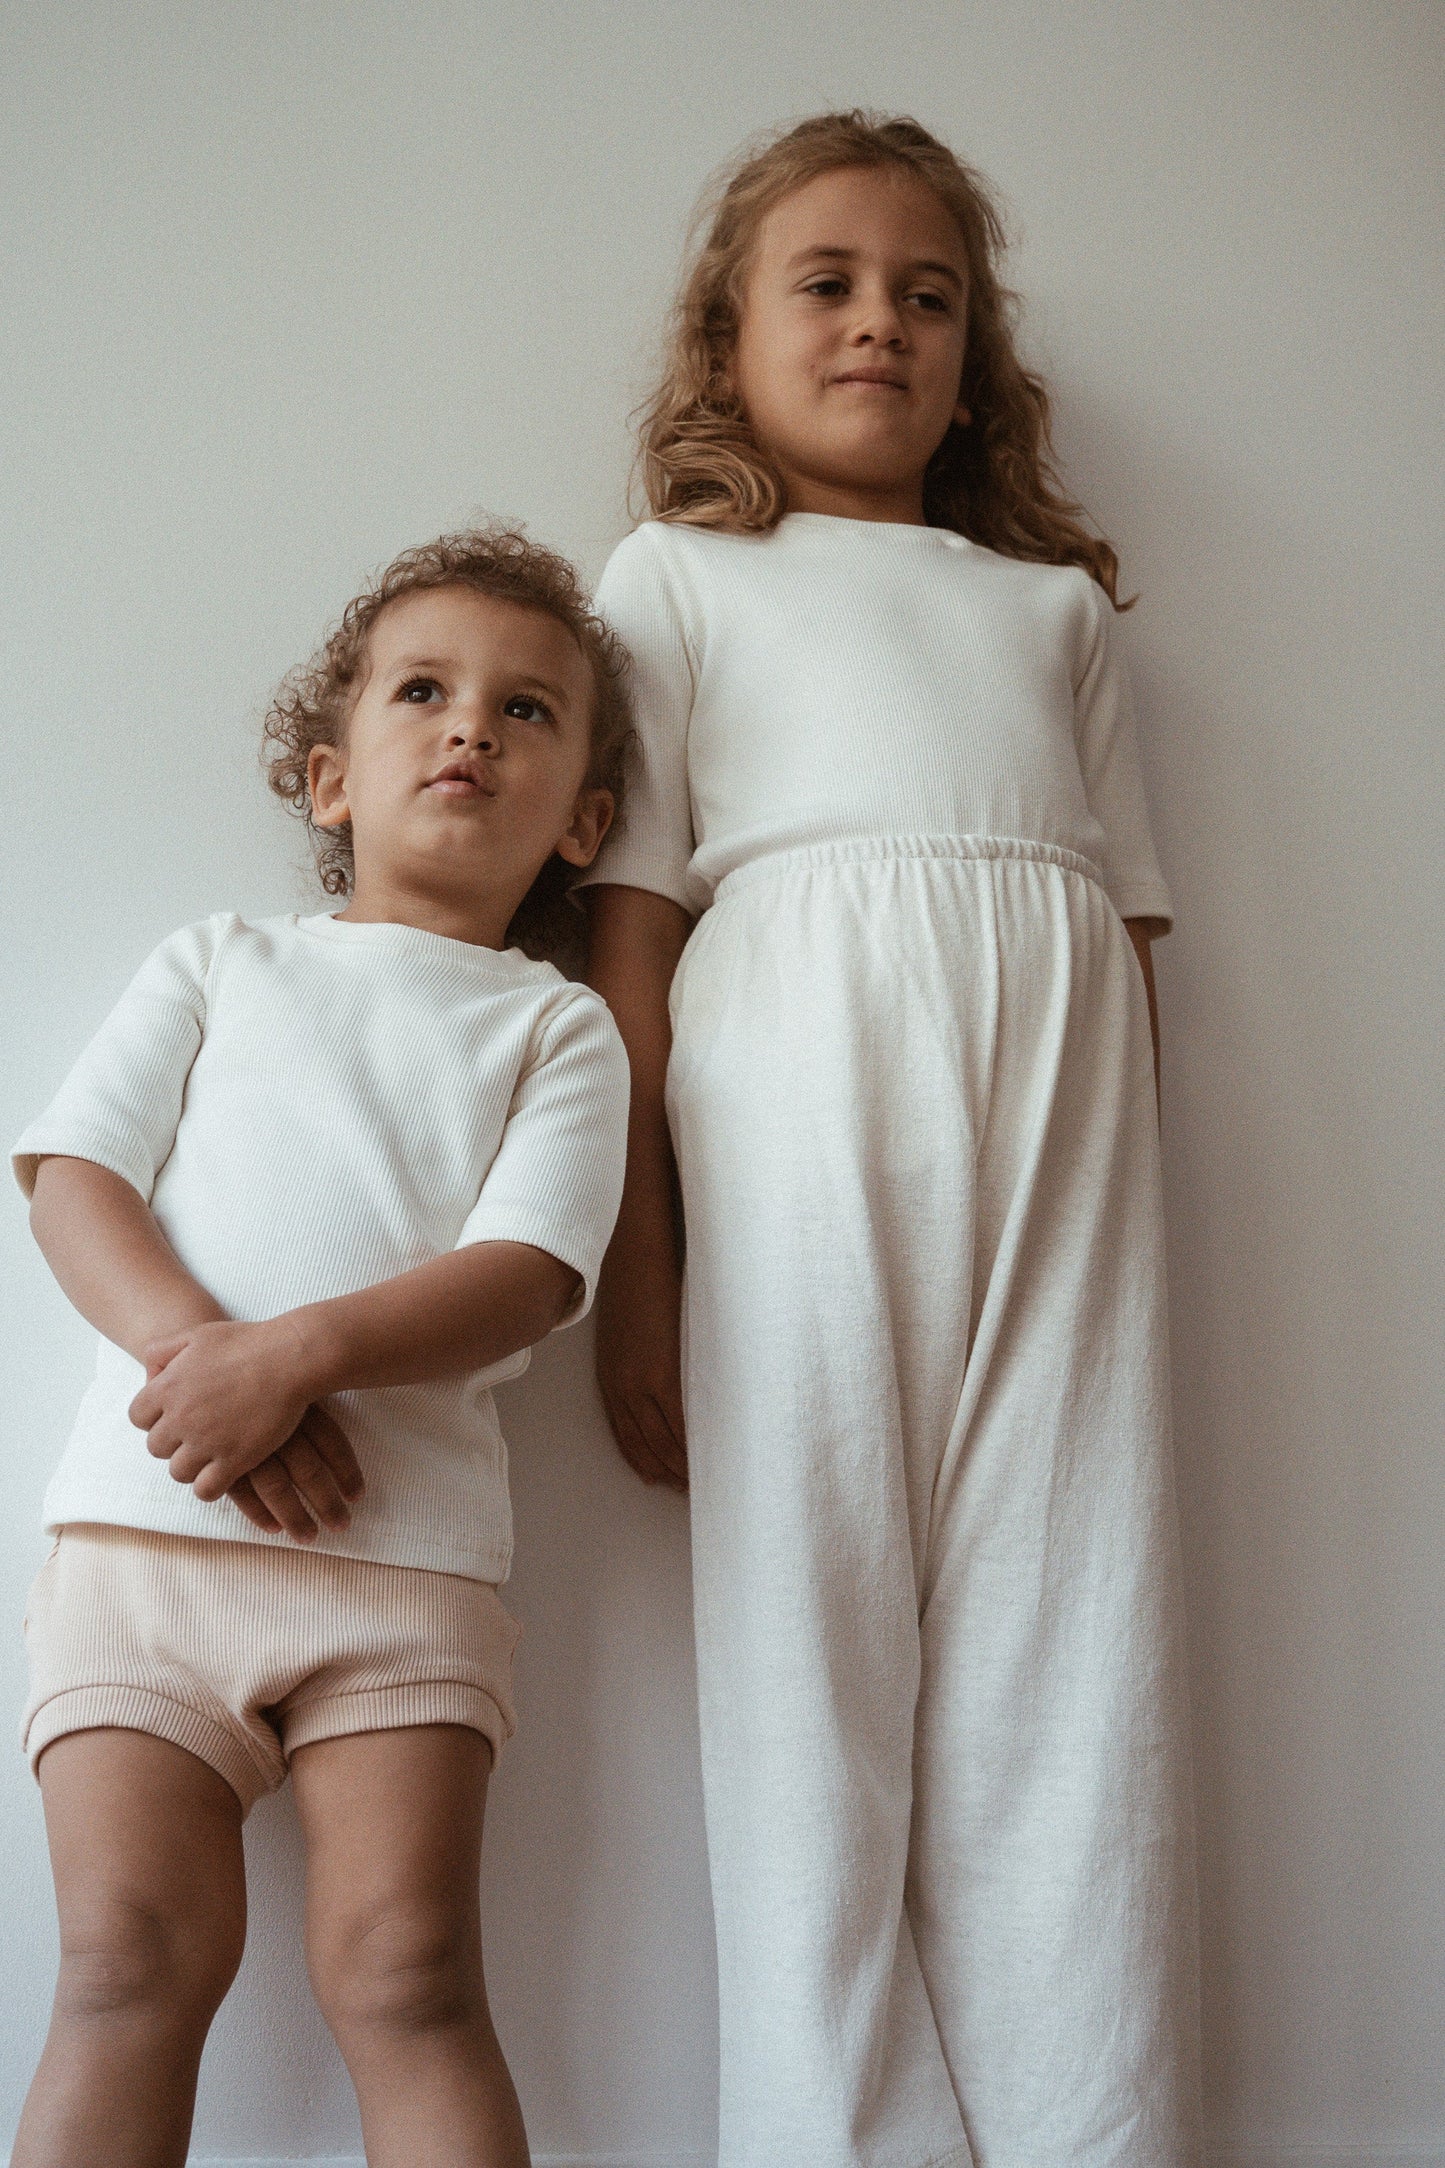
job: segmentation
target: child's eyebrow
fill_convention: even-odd
[[[444,659],[424,654],[402,655],[387,664],[388,675],[404,672],[440,671],[455,666]]]
[[[820,245],[802,249],[789,259],[787,269],[797,268],[810,261],[824,260],[851,263],[858,259],[858,250],[840,246]],[[953,266],[941,261],[932,259],[917,259],[909,262],[905,268],[909,274],[927,273],[943,279],[961,293],[964,286],[964,280]]]
[[[564,687],[538,675],[527,673],[517,679],[518,692],[540,691],[557,704],[563,706],[571,704],[571,696]]]

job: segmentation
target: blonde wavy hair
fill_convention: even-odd
[[[574,638],[590,670],[593,688],[587,785],[611,792],[616,812],[624,801],[626,752],[633,733],[625,650],[595,613],[572,565],[522,532],[499,523],[445,536],[402,553],[352,601],[315,656],[289,674],[275,693],[264,720],[262,762],[270,788],[304,820],[310,834],[321,888],[330,896],[346,897],[355,880],[351,823],[321,829],[314,821],[308,778],[309,752],[319,744],[339,745],[370,670],[370,637],[377,620],[391,604],[411,594],[459,586],[557,619]],[[574,949],[581,920],[566,898],[576,872],[555,854],[542,867],[512,919],[507,938],[533,957],[566,956]]]
[[[1049,395],[1041,377],[1023,366],[1014,345],[1020,302],[999,278],[1007,234],[986,180],[916,121],[856,110],[821,114],[748,148],[706,194],[693,223],[691,256],[674,309],[660,384],[639,412],[638,473],[650,511],[658,519],[744,532],[768,532],[787,510],[782,477],[752,434],[733,381],[732,361],[748,270],[762,221],[782,198],[825,172],[862,167],[909,175],[930,187],[957,221],[968,262],[967,328],[960,401],[973,416],[968,426],[952,423],[927,468],[924,493],[926,519],[1017,560],[1082,566],[1118,608],[1118,559],[1110,543],[1083,524],[1083,509],[1065,490],[1052,451]]]

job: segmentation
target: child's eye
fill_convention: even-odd
[[[551,710],[541,701],[531,697],[516,695],[506,703],[504,713],[525,721],[538,721],[550,724],[553,719]]]
[[[826,274],[806,283],[803,291],[826,298],[832,298],[847,293],[847,283],[841,276],[834,274]]]
[[[947,313],[950,305],[946,296],[932,290],[920,290],[908,297],[926,310],[937,313]]]
[[[423,677],[408,679],[398,690],[396,696],[397,700],[409,704],[426,704],[443,696],[438,681]]]

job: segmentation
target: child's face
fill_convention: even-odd
[[[907,175],[868,169],[841,169],[821,175],[782,199],[764,219],[746,278],[735,360],[737,389],[757,440],[783,470],[792,509],[827,509],[829,492],[860,492],[888,517],[922,517],[922,476],[952,421],[969,419],[959,399],[966,333],[967,257],[957,223],[931,188]]]
[[[351,821],[356,868],[354,904],[388,892],[476,902],[482,939],[501,939],[514,910],[553,851],[579,867],[592,861],[611,820],[611,794],[587,786],[594,687],[590,666],[566,627],[548,614],[458,586],[406,595],[386,607],[370,630],[368,674],[340,745],[314,748],[309,770],[314,819],[324,827]]]

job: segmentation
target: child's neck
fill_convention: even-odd
[[[359,866],[346,907],[334,915],[350,923],[390,923],[412,927],[476,946],[500,950],[507,946],[506,935],[516,903],[510,900],[455,894],[414,885],[393,874],[366,873]]]
[[[876,523],[926,525],[921,476],[875,485],[842,482],[838,483],[784,471],[788,512],[807,512]]]

